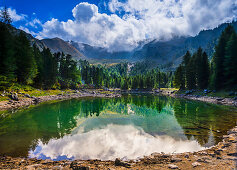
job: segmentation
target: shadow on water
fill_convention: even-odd
[[[55,159],[81,158],[85,159],[90,158],[112,159],[116,156],[123,156],[122,150],[133,148],[133,155],[130,155],[131,158],[148,154],[161,145],[164,149],[166,144],[172,145],[180,148],[180,152],[185,151],[181,146],[187,144],[194,150],[214,145],[221,141],[224,134],[236,125],[237,115],[236,111],[227,107],[186,100],[169,98],[170,97],[147,95],[129,95],[119,98],[108,99],[98,98],[77,99],[50,104],[43,104],[25,111],[20,111],[14,114],[9,114],[4,117],[0,117],[0,154],[4,154],[16,157],[22,156],[26,157],[30,154],[44,159],[48,158]],[[76,147],[80,147],[80,154],[77,152],[69,153],[58,153],[57,145],[70,152]],[[94,152],[84,152],[83,148],[89,148],[89,144],[91,148],[100,146],[98,153]],[[51,150],[53,156],[45,156],[49,153],[39,156],[37,154],[46,150]],[[166,151],[169,152],[178,151],[167,148],[164,150],[161,148],[156,151]],[[106,153],[104,145],[110,149]],[[71,143],[71,148],[64,147]],[[139,148],[142,144],[146,150]],[[72,141],[76,141],[75,147],[72,143]],[[128,144],[122,145],[123,141]],[[196,143],[201,146],[199,148]]]

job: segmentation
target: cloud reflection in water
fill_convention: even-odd
[[[128,125],[124,126],[111,124],[102,129],[95,129],[85,133],[81,133],[79,132],[73,135],[67,135],[60,139],[51,139],[48,144],[44,144],[40,142],[35,150],[30,152],[30,157],[44,158],[48,158],[56,160],[60,159],[71,158],[85,160],[90,159],[113,160],[116,158],[120,158],[135,159],[155,152],[174,153],[172,152],[178,153],[196,151],[204,149],[204,147],[201,147],[196,141],[180,140],[175,139],[169,136],[153,136],[145,132],[141,129],[136,128],[132,125]]]

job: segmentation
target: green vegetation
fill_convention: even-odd
[[[222,90],[230,90],[234,91],[237,90],[237,66],[236,68],[237,62],[237,35],[232,25],[229,25],[222,33],[220,37],[217,45],[215,48],[215,52],[210,63],[209,63],[207,54],[200,48],[192,56],[188,51],[183,57],[183,61],[177,69],[175,73],[174,83],[175,87],[182,89],[180,90],[187,89],[205,89],[209,88],[215,90],[221,91]]]

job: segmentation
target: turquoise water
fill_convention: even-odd
[[[171,98],[162,96],[144,95],[128,95],[121,98],[106,99],[100,98],[93,98],[77,99],[53,103],[43,104],[33,108],[12,113],[5,114],[0,117],[0,154],[16,157],[35,157],[43,159],[51,159],[55,160],[70,159],[93,159],[112,160],[118,157],[120,158],[133,159],[156,152],[176,153],[201,150],[216,144],[222,140],[222,136],[230,129],[236,125],[237,115],[236,110],[228,107],[220,106],[199,102]]]

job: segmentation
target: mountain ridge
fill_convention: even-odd
[[[168,65],[174,68],[181,63],[182,57],[188,49],[193,54],[200,46],[208,55],[210,59],[213,54],[215,46],[222,31],[226,28],[228,24],[232,24],[237,31],[237,22],[236,22],[222,24],[215,28],[211,30],[204,30],[199,32],[196,36],[182,37],[176,37],[170,40],[166,41],[161,41],[153,40],[148,42],[142,43],[142,41],[138,47],[131,51],[110,52],[105,48],[92,46],[84,43],[80,43],[72,41],[65,41],[59,38],[45,39],[39,40],[35,38],[31,35],[26,33],[31,42],[36,44],[41,49],[46,47],[50,48],[52,53],[59,52],[63,52],[64,54],[68,54],[72,55],[74,59],[78,60],[81,59],[85,59],[94,62],[99,62],[110,63],[124,61],[130,62],[147,61],[145,60],[151,61],[159,65]]]

